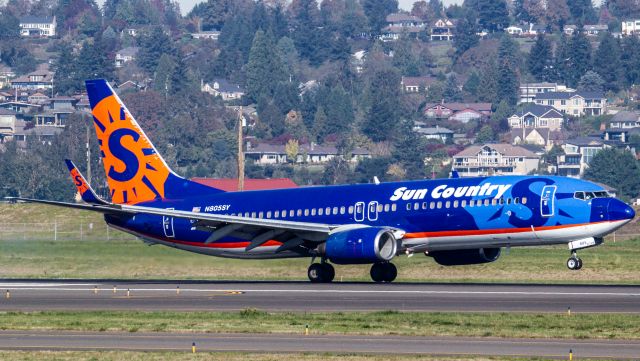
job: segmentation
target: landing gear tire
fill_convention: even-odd
[[[397,269],[395,265],[391,263],[376,263],[371,266],[370,275],[373,281],[377,283],[386,282],[390,283],[394,281],[397,276]]]
[[[314,263],[309,266],[308,271],[308,276],[309,280],[313,283],[327,283],[332,282],[335,276],[335,271],[332,265],[328,263]]]
[[[581,259],[575,256],[571,256],[567,261],[567,267],[571,270],[578,270],[582,268],[583,263]]]

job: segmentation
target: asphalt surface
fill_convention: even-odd
[[[141,351],[178,351],[191,352],[192,343],[196,343],[196,351],[284,352],[315,352],[387,354],[475,355],[498,356],[537,356],[567,359],[571,349],[575,360],[586,358],[623,359],[636,359],[640,353],[640,341],[600,340],[595,341],[546,339],[541,340],[519,339],[440,337],[355,336],[335,335],[335,336],[264,334],[191,334],[145,333],[75,332],[62,331],[56,332],[42,332],[0,331],[0,349],[13,350],[118,350]]]
[[[67,280],[53,281],[0,280],[0,311],[67,310],[240,310],[250,308],[274,311],[294,311],[305,312],[393,310],[406,311],[495,312],[566,312],[569,307],[574,312],[605,313],[640,313],[640,286],[505,285],[483,284],[418,284],[396,283],[388,284],[354,283],[314,284],[304,282],[277,282],[151,281],[85,280],[71,281]]]

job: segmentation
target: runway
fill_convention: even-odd
[[[514,339],[452,337],[421,337],[320,335],[260,334],[182,334],[160,333],[133,333],[46,331],[0,331],[0,349],[15,350],[117,350],[140,351],[178,351],[191,352],[191,347],[194,342],[198,351],[282,352],[321,352],[344,353],[387,354],[473,355],[526,357],[531,356],[561,358],[566,359],[571,349],[575,358],[636,359],[640,352],[640,341],[600,340]]]
[[[269,282],[161,281],[77,280],[45,281],[0,280],[0,311],[66,310],[163,310],[172,311],[209,310],[240,310],[250,308],[271,311],[323,312],[388,310],[411,311],[492,312],[566,312],[570,306],[572,312],[595,313],[640,313],[640,286],[599,286],[535,285],[395,283],[391,284],[351,283],[313,284],[305,282]]]

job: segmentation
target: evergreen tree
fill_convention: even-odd
[[[635,156],[632,152],[613,148],[600,150],[592,159],[588,167],[585,172],[585,179],[591,180],[614,186],[618,189],[618,193],[624,199],[636,198],[640,192],[640,168]]]
[[[553,75],[553,81],[557,81],[562,83],[567,84],[569,80],[569,73],[571,65],[570,43],[570,39],[563,33],[558,44],[554,54]]]
[[[518,46],[516,42],[512,40],[509,36],[503,34],[498,51],[498,64],[496,96],[495,102],[506,101],[509,105],[516,106],[518,99],[519,84],[518,69],[518,64],[519,60],[518,53]]]
[[[553,60],[552,47],[551,42],[547,39],[545,35],[541,33],[537,37],[536,42],[531,49],[527,59],[527,65],[529,72],[533,75],[536,80],[543,81],[551,81],[553,76],[551,73],[551,69]]]
[[[142,36],[140,43],[140,48],[138,52],[136,60],[139,66],[151,74],[156,70],[159,61],[163,54],[167,54],[172,56],[176,54],[176,51],[171,40],[164,32],[160,26],[154,26],[148,34]]]
[[[506,2],[505,0],[472,0],[478,13],[478,20],[481,28],[493,32],[500,31],[509,26],[509,15]],[[472,5],[465,3],[466,8]]]
[[[597,16],[591,0],[572,0],[567,2],[572,19],[574,23],[582,25],[587,24],[592,24],[598,21],[598,17]]]
[[[480,85],[479,100],[486,102],[492,102],[496,101],[498,88],[498,66],[494,57],[491,57],[487,63],[482,67],[480,75]]]
[[[400,71],[403,76],[420,76],[420,71],[419,60],[414,55],[412,47],[413,41],[407,38],[401,38],[394,45],[394,55],[391,63]]]
[[[0,11],[0,41],[9,40],[14,40],[19,38],[20,27],[19,26],[19,19],[10,12],[5,10],[6,11]]]
[[[453,44],[456,50],[455,53],[455,58],[459,58],[466,51],[478,45],[479,41],[476,13],[467,9],[464,16],[457,24],[454,30]]]
[[[514,113],[514,109],[507,101],[503,100],[498,104],[497,110],[493,114],[491,118],[492,128],[496,133],[504,132],[509,130],[508,118]]]
[[[604,79],[597,72],[591,71],[587,71],[580,79],[578,85],[578,89],[584,91],[602,91],[606,83]]]
[[[394,148],[392,155],[394,161],[401,165],[404,171],[406,179],[420,179],[425,177],[425,166],[424,159],[425,139],[413,130],[413,121],[405,120],[399,124],[399,137],[394,143]]]
[[[177,66],[175,62],[172,57],[167,54],[163,54],[158,61],[158,65],[154,73],[154,89],[159,93],[164,95],[166,100],[168,98],[169,94],[173,93],[173,84],[172,86],[173,74]]]
[[[447,79],[443,95],[445,102],[459,102],[463,101],[462,93],[458,84],[456,76],[452,73]]]
[[[318,106],[318,107],[314,116],[313,127],[312,131],[316,138],[319,143],[322,143],[325,136],[331,133],[329,129],[328,118],[323,106]]]
[[[55,90],[62,94],[69,94],[79,90],[82,85],[82,80],[79,76],[76,66],[76,58],[73,52],[73,47],[68,42],[62,42],[58,51],[59,55],[53,68],[56,74],[55,81]]]
[[[399,94],[400,75],[394,69],[383,69],[375,73],[369,87],[369,97],[371,105],[368,110],[363,121],[362,130],[364,134],[374,141],[387,141],[395,139],[396,131],[396,126],[398,123],[400,112],[397,105],[400,103]]]
[[[479,93],[481,80],[479,75],[477,71],[472,71],[467,80],[463,86],[463,91],[475,99],[476,99]]]
[[[585,34],[582,32],[576,32],[571,39],[569,51],[569,67],[566,71],[567,86],[575,87],[579,81],[580,77],[586,73],[587,71],[591,69],[591,54],[592,50],[591,45]]]
[[[327,97],[326,96],[325,106],[327,118],[327,134],[337,134],[349,131],[354,122],[354,114],[351,96],[347,93],[341,85],[336,85],[331,90]]]
[[[380,34],[382,28],[386,27],[386,17],[387,15],[398,11],[398,0],[362,0],[362,6],[365,14],[368,19],[369,26],[373,34],[376,35]]]
[[[220,53],[216,59],[212,72],[214,75],[234,78],[241,78],[236,74],[240,72],[239,65],[246,64],[253,40],[255,32],[254,28],[247,14],[241,12],[236,14],[230,19],[225,22],[219,38]]]
[[[477,134],[475,141],[476,144],[484,144],[493,142],[495,139],[495,135],[493,130],[489,124],[483,126]]]
[[[367,32],[367,23],[368,19],[365,15],[359,0],[345,0],[345,10],[340,19],[337,30],[344,36],[350,38],[354,37],[358,34],[362,34]]]
[[[623,39],[622,44],[622,50],[621,61],[623,69],[623,78],[627,86],[640,83],[640,40],[635,36],[628,36]]]
[[[264,97],[272,98],[275,93],[275,89],[278,83],[288,79],[284,64],[282,61],[273,41],[271,34],[260,31],[256,32],[251,50],[249,56],[249,60],[246,66],[246,80],[247,96],[255,100]]]
[[[605,89],[608,90],[616,91],[620,89],[620,82],[622,79],[622,67],[620,46],[618,42],[609,32],[605,32],[595,53],[593,60],[593,70],[597,72],[604,80]]]

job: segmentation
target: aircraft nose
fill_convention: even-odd
[[[634,209],[625,203],[617,199],[611,199],[609,203],[608,210],[609,221],[631,220],[635,217],[635,213]]]

